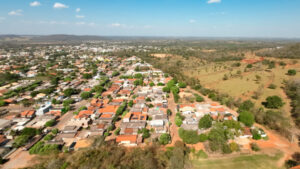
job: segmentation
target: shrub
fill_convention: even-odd
[[[208,158],[208,156],[203,150],[199,150],[196,154],[195,152],[195,156],[198,158],[204,158],[204,159]]]
[[[271,84],[267,87],[271,89],[276,89],[278,87],[274,84]]]
[[[159,143],[165,145],[169,143],[171,139],[171,138],[170,134],[165,133],[161,135],[159,139]]]
[[[266,102],[263,103],[266,108],[277,109],[283,106],[284,104],[282,100],[279,96],[270,96],[266,98]]]
[[[186,86],[186,83],[182,82],[179,82],[178,84],[179,88],[186,88],[187,84]]]
[[[56,123],[57,122],[53,119],[51,120],[50,120],[45,123],[45,127],[51,127],[55,125]]]
[[[119,135],[120,134],[120,130],[122,129],[118,128],[114,131],[115,136],[116,135]]]
[[[85,100],[91,97],[92,97],[92,93],[90,92],[82,92],[80,95],[81,98]]]
[[[189,130],[185,130],[182,128],[181,128],[178,130],[180,138],[182,139],[184,143],[191,144],[195,144],[199,142],[199,137],[197,131]]]
[[[259,131],[255,129],[253,130],[252,131],[252,138],[256,140],[260,140],[261,139],[261,135],[257,132]]]
[[[251,143],[250,145],[252,150],[255,151],[259,151],[260,149],[260,147],[255,143]]]
[[[297,74],[295,73],[297,73],[295,69],[289,69],[287,73],[287,75],[293,76]]]
[[[209,137],[205,134],[200,134],[199,137],[199,141],[201,142],[205,142],[208,138]]]
[[[252,68],[254,66],[252,64],[248,64],[247,67],[248,68]]]
[[[203,102],[204,100],[204,98],[198,95],[196,97],[196,101],[199,102]]]
[[[175,122],[176,126],[180,127],[182,124],[183,123],[181,118],[177,116],[175,118]]]
[[[233,142],[232,141],[229,145],[230,149],[232,152],[237,151],[241,150],[239,149],[239,145],[237,143]]]

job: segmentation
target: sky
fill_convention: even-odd
[[[0,34],[40,35],[59,34],[91,35],[112,36],[177,36],[200,37],[251,37],[280,38],[300,38],[300,0],[36,0],[0,0]]]

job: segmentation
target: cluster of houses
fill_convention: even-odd
[[[12,135],[12,131],[18,132],[26,128],[30,128],[43,129],[45,135],[54,128],[60,129],[53,139],[47,141],[46,144],[56,144],[77,149],[88,146],[92,143],[87,144],[90,137],[101,136],[106,136],[107,140],[112,139],[121,145],[130,146],[134,146],[145,143],[145,139],[141,130],[148,130],[152,135],[146,140],[149,141],[159,138],[162,133],[169,133],[169,119],[167,111],[168,107],[167,95],[163,90],[163,86],[157,85],[159,83],[165,83],[171,78],[165,78],[163,72],[159,70],[154,70],[151,65],[144,63],[137,57],[131,57],[126,59],[120,60],[110,57],[101,57],[100,59],[104,61],[97,69],[97,73],[92,79],[84,79],[80,75],[70,81],[59,81],[54,91],[50,94],[39,93],[33,97],[29,91],[26,91],[9,99],[18,101],[8,104],[8,107],[13,106],[25,99],[33,99],[36,101],[33,106],[21,111],[17,109],[11,110],[4,118],[0,118],[0,155],[3,156],[11,150],[16,136]],[[98,85],[102,77],[108,78],[110,84],[99,96],[86,100],[82,100],[79,93],[66,97],[63,92],[68,88],[79,89],[83,92],[92,92],[93,87]],[[3,93],[25,85],[26,86],[36,82],[33,80],[15,82],[1,87]],[[76,109],[64,115],[62,102],[68,99],[72,99],[76,102],[72,104]],[[49,88],[53,85],[47,81],[43,81],[34,87],[33,91],[38,91]],[[79,68],[77,74],[88,73],[84,69],[85,62],[81,59],[74,63]],[[139,79],[134,77],[138,74],[143,76],[143,85],[138,85],[134,83]],[[26,145],[26,151],[41,139],[40,137]],[[112,73],[121,68],[127,70],[116,76]],[[60,69],[63,73],[67,75],[73,72],[68,69]],[[46,126],[50,121],[55,122],[54,126]],[[60,104],[53,103],[53,99],[57,100]],[[120,78],[123,76],[130,76],[130,78]],[[52,66],[53,69],[60,68],[56,66]],[[81,107],[76,107],[77,103]]]
[[[223,106],[216,103],[195,103],[191,104],[184,104],[178,105],[177,110],[178,108],[179,112],[186,118],[183,121],[182,127],[186,130],[199,130],[198,125],[199,121],[202,117],[206,115],[210,115],[211,116],[213,120],[222,120],[220,121],[227,120],[237,120],[237,118],[236,114],[234,114],[225,109]]]

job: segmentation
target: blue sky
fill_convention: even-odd
[[[275,37],[300,38],[300,0],[54,0],[0,0],[0,34],[34,34],[38,35],[53,34],[103,35],[144,36],[189,36],[212,37]]]

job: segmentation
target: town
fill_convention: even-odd
[[[119,57],[106,54],[109,52],[122,49],[115,46],[97,47],[83,44],[78,46],[45,46],[34,48],[29,47],[22,49],[12,48],[8,50],[1,49],[1,78],[0,97],[1,110],[0,129],[0,151],[2,161],[8,160],[6,168],[25,167],[34,154],[44,155],[53,152],[71,152],[90,147],[93,143],[93,138],[101,136],[107,141],[113,141],[124,147],[143,146],[156,142],[168,146],[173,146],[176,141],[182,141],[190,145],[202,145],[197,151],[205,153],[211,151],[222,150],[224,154],[239,151],[245,152],[256,151],[260,148],[253,140],[263,139],[268,137],[262,128],[253,125],[254,119],[249,119],[247,114],[239,113],[204,96],[187,86],[184,82],[180,82],[136,56]],[[191,94],[195,96],[195,100],[179,102],[179,99]],[[212,138],[208,137],[218,137],[218,131],[227,132],[226,138]],[[207,145],[201,143],[209,141]],[[209,144],[210,149],[204,147]]]

